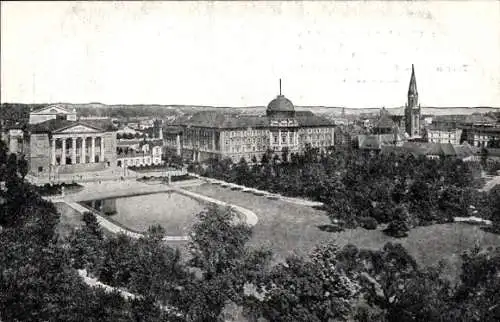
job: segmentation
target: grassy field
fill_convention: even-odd
[[[165,228],[167,235],[174,236],[180,236],[188,234],[195,219],[195,215],[204,209],[204,205],[193,199],[186,196],[175,193],[166,192],[111,199],[107,200],[114,203],[116,210],[116,214],[109,216],[111,220],[135,232],[145,232],[152,225],[158,224]]]
[[[436,264],[442,259],[445,263],[446,272],[453,279],[461,266],[460,253],[477,245],[481,247],[500,246],[500,235],[496,235],[482,231],[479,227],[465,224],[448,224],[419,227],[411,230],[407,238],[399,239],[388,237],[379,230],[367,230],[360,228],[335,233],[323,231],[319,227],[330,223],[324,212],[307,206],[302,206],[277,200],[270,200],[266,198],[214,185],[205,184],[200,186],[194,186],[185,189],[247,208],[255,212],[260,220],[254,228],[253,245],[264,245],[269,247],[274,251],[274,261],[281,261],[291,254],[306,255],[317,245],[329,241],[335,241],[340,247],[350,243],[362,248],[378,249],[388,242],[394,242],[401,243],[421,265],[431,265]]]

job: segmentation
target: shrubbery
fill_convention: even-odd
[[[392,223],[390,231],[398,232],[416,226],[452,222],[454,216],[466,216],[470,205],[474,205],[486,219],[489,215],[488,194],[475,190],[481,183],[476,167],[453,158],[431,159],[420,157],[377,154],[371,155],[358,150],[332,149],[327,152],[321,152],[317,149],[307,148],[303,154],[292,154],[290,158],[281,159],[269,151],[263,157],[260,164],[254,161],[250,166],[244,158],[237,163],[232,163],[231,159],[217,160],[209,160],[203,164],[192,163],[189,170],[201,175],[292,197],[301,197],[323,202],[332,220],[341,219],[348,228],[364,225],[367,217],[373,218],[379,225]],[[395,219],[395,209],[402,205],[408,210],[404,226]],[[373,227],[373,221],[368,226]]]
[[[374,218],[370,217],[363,217],[359,219],[360,225],[362,227],[366,229],[371,230],[377,229],[378,224],[376,220]]]
[[[136,180],[143,181],[156,181],[154,180],[168,181],[168,177],[164,176],[143,176],[140,178]],[[186,180],[196,179],[197,178],[187,174],[183,175],[177,176],[171,176],[171,182],[185,181]]]
[[[40,187],[37,187],[38,193],[43,196],[58,195],[62,193],[62,189],[64,186],[65,192],[70,192],[82,189],[82,186],[78,184],[73,182],[68,184],[63,183],[59,184],[50,184],[48,183]]]

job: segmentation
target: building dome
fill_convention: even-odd
[[[295,111],[293,103],[283,95],[279,95],[269,103],[267,107],[267,113],[268,115],[275,114],[280,114],[284,113],[289,114],[293,114]]]

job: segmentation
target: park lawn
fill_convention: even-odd
[[[255,246],[267,246],[273,251],[273,263],[280,262],[290,255],[306,256],[317,245],[331,241],[340,246],[351,244],[364,248],[378,249],[388,242],[401,243],[421,265],[435,265],[442,259],[445,263],[445,272],[452,280],[456,277],[461,265],[460,253],[477,245],[481,247],[500,246],[500,236],[482,231],[478,226],[456,223],[413,228],[407,238],[398,239],[387,236],[380,230],[366,230],[362,228],[352,229],[334,233],[321,230],[319,226],[331,224],[324,211],[279,200],[271,200],[267,198],[208,184],[198,186],[193,186],[185,189],[243,207],[253,211],[258,217],[259,221],[255,227],[251,244]]]
[[[107,199],[107,202],[113,203],[117,213],[106,218],[132,231],[142,233],[147,231],[150,226],[155,225],[160,225],[165,229],[167,236],[184,236],[189,233],[196,218],[196,214],[202,211],[206,206],[189,197],[173,192],[162,192],[149,194]]]

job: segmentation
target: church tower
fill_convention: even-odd
[[[412,70],[407,99],[408,100],[405,106],[405,129],[407,134],[411,137],[420,136],[420,129],[421,111],[420,106],[418,102],[418,94],[414,69],[414,65],[412,63]]]

